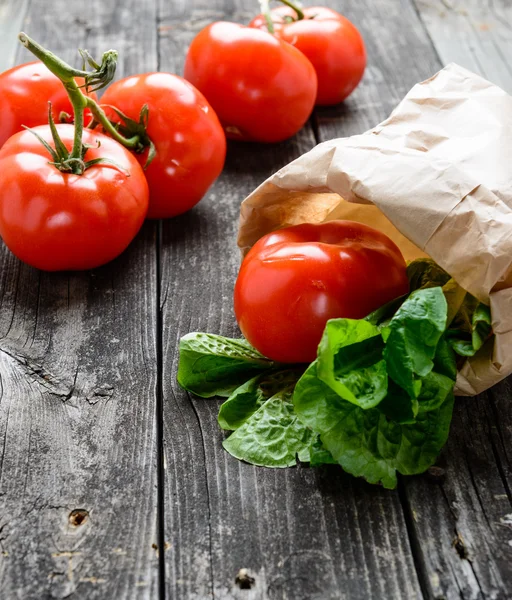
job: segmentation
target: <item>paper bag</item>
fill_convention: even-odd
[[[323,143],[277,172],[259,187],[242,203],[238,244],[244,253],[263,235],[278,228],[305,222],[317,223],[342,218],[364,222],[385,232],[397,243],[408,260],[425,254],[431,257],[464,288],[483,302],[490,305],[495,338],[485,345],[475,357],[466,361],[457,378],[456,391],[459,395],[473,395],[483,391],[512,373],[512,97],[493,84],[455,64],[450,64],[432,78],[417,85],[411,90],[387,120],[364,134]]]

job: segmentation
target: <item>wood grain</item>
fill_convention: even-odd
[[[457,401],[449,440],[438,462],[442,471],[435,477],[424,476],[404,481],[404,494],[411,516],[412,534],[417,539],[418,559],[424,566],[429,593],[434,598],[457,599],[461,598],[508,599],[512,577],[512,511],[510,491],[510,461],[506,459],[507,445],[511,441],[510,416],[510,383],[501,383],[492,392],[484,393],[475,398],[461,398]],[[503,415],[509,421],[502,424],[497,418],[496,407],[502,403]]]
[[[21,29],[29,6],[30,0],[0,0],[0,25],[2,28],[2,36],[0,36],[0,72],[10,68],[14,63],[18,49],[19,43],[17,39],[17,35]]]
[[[512,65],[510,59],[512,55],[512,5],[509,0],[415,0],[415,4],[431,38],[442,63],[455,62],[486,78],[505,89],[508,93],[512,93]]]
[[[475,399],[460,399],[456,407],[449,441],[441,456],[442,473],[437,477],[404,478],[401,483],[401,495],[409,530],[410,541],[424,594],[428,598],[442,599],[507,598],[512,577],[512,557],[510,513],[511,463],[506,449],[512,434],[510,384],[504,383]],[[432,75],[442,66],[429,38],[412,4],[389,2],[372,3],[360,2],[346,7],[345,14],[359,25],[368,44],[370,69],[362,84],[343,106],[317,112],[319,140],[361,132],[382,121],[413,84]],[[438,51],[443,52],[437,46],[439,32],[443,28],[453,47],[463,51],[454,21],[448,21],[428,28]],[[498,2],[492,4],[478,3],[490,19],[504,3]],[[379,34],[375,36],[375,22],[381,20]],[[417,2],[423,17],[426,2]],[[464,3],[470,12],[477,3]],[[401,28],[400,36],[393,27]],[[456,60],[453,56],[444,61]]]
[[[159,225],[148,222],[126,254],[104,268],[80,274],[43,274],[23,265],[2,247],[0,257],[0,598],[30,600],[44,598],[160,598],[158,567],[166,566],[165,597],[180,600],[234,600],[483,599],[506,600],[512,580],[512,382],[506,381],[478,398],[458,400],[448,445],[431,475],[402,479],[398,492],[385,491],[345,475],[338,468],[272,470],[253,467],[231,458],[221,447],[223,435],[216,422],[219,400],[201,400],[184,393],[175,382],[179,336],[194,330],[239,336],[232,308],[232,290],[239,262],[235,240],[240,201],[268,175],[324,139],[360,133],[385,118],[412,85],[454,59],[510,90],[510,3],[505,0],[386,0],[345,3],[334,0],[326,4],[345,13],[360,28],[367,43],[369,64],[362,86],[341,106],[316,111],[311,123],[287,143],[269,146],[230,143],[225,171],[204,200],[190,213]],[[251,0],[99,1],[87,3],[35,0],[0,0],[0,68],[31,59],[23,49],[15,54],[17,29],[22,29],[77,65],[76,46],[85,46],[95,55],[113,46],[120,52],[119,76],[157,68],[181,74],[184,54],[194,34],[214,19],[249,21],[256,7]],[[163,395],[165,543],[160,547],[157,518],[159,392]],[[234,579],[243,567],[254,579],[250,589],[241,589]]]
[[[155,226],[149,223],[124,255],[104,268],[85,273],[45,274],[23,265],[3,247],[0,253],[0,375],[2,384],[0,402],[0,596],[5,599],[78,598],[155,598],[158,590],[158,561],[153,544],[157,544],[156,518],[157,489],[155,418],[156,386],[156,308],[157,286]],[[83,3],[33,1],[23,26],[29,34],[77,65],[77,45],[88,47],[94,55],[115,45],[128,56],[122,64],[129,70],[156,68],[156,16],[154,10],[135,2],[122,2],[122,6],[93,0],[84,12]],[[136,53],[135,42],[126,42],[128,25],[147,53]],[[17,62],[30,59],[24,50],[17,57]]]
[[[216,421],[219,401],[195,399],[179,389],[176,380],[178,338],[190,331],[205,331],[239,337],[232,309],[232,291],[240,259],[235,242],[240,201],[273,171],[315,144],[312,129],[305,129],[296,138],[277,146],[230,144],[225,172],[205,199],[189,214],[164,224],[162,246],[163,379],[166,468],[166,536],[170,546],[166,556],[168,595],[174,598],[268,599],[421,598],[421,592],[413,563],[399,496],[349,478],[338,469],[309,469],[269,470],[243,464],[228,456],[221,446],[222,434]],[[213,19],[236,19],[247,22],[251,16],[251,3],[217,4],[193,3],[162,10],[160,24],[161,69],[179,69],[185,49],[195,33]],[[236,574],[244,567],[256,579],[250,590],[241,590],[235,583]]]

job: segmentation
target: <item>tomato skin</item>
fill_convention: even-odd
[[[280,6],[271,11],[272,20],[275,25],[275,36],[293,45],[307,56],[315,68],[318,78],[318,91],[316,101],[316,105],[334,105],[348,97],[357,86],[362,78],[366,65],[366,52],[363,39],[357,28],[347,19],[335,11],[325,7],[309,7],[304,9],[305,19],[286,23],[285,17],[297,18],[295,11],[287,6]],[[265,19],[262,14],[252,20],[248,26],[267,30]]]
[[[252,247],[242,263],[234,289],[234,311],[242,333],[253,346],[270,359],[282,362],[312,362],[316,357],[317,349],[327,320],[340,317],[356,319],[362,318],[387,302],[407,292],[409,287],[405,261],[398,248],[386,235],[366,225],[349,221],[333,221],[320,225],[304,224],[278,230],[263,237]]]
[[[83,141],[91,146],[84,159],[89,160],[99,157],[107,157],[117,163],[122,170],[111,165],[102,164],[89,167],[82,176],[62,172],[49,163],[51,157],[39,140],[29,131],[18,132],[8,140],[0,151],[0,234],[8,248],[22,261],[32,266],[46,271],[91,269],[112,260],[126,248],[141,227],[147,211],[149,192],[142,169],[130,152],[110,138],[98,133],[84,130]],[[72,125],[58,125],[57,128],[66,147],[72,149],[74,129]],[[53,147],[49,126],[41,126],[33,129]]]
[[[141,108],[146,103],[149,109],[147,132],[156,147],[156,156],[145,171],[150,191],[148,218],[168,218],[184,213],[198,203],[222,170],[226,153],[226,139],[216,114],[202,94],[183,78],[173,74],[160,72],[130,76],[111,85],[102,97],[102,104],[115,106],[130,118],[138,121]],[[144,166],[147,156],[147,152],[135,155],[138,161]],[[119,122],[119,118],[107,111],[111,119]]]
[[[294,47],[263,31],[228,22],[215,22],[200,31],[190,45],[185,61],[184,76],[204,94],[217,113],[228,138],[269,143],[280,142],[292,136],[305,124],[313,109],[317,86],[316,72],[307,58]]]
[[[52,113],[55,123],[59,122],[60,113],[65,112],[73,116],[73,109],[63,84],[56,76],[52,74],[42,62],[35,61],[14,67],[0,74],[0,148],[14,134],[23,130],[22,126],[33,127],[48,124],[48,101],[52,102]],[[85,111],[85,124],[89,122],[91,118],[90,111]],[[79,85],[83,83],[82,78],[76,78]],[[90,94],[91,97],[96,98],[96,94]]]

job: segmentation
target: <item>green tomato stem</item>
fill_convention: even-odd
[[[76,77],[85,77],[89,74],[87,72],[75,69],[51,52],[47,50],[24,33],[22,31],[18,36],[19,41],[33,54],[46,65],[49,70],[59,78],[62,82],[71,81]]]
[[[274,34],[275,32],[270,10],[270,5],[269,0],[259,0],[260,8],[261,12],[265,18],[267,29],[270,34]]]
[[[305,15],[299,2],[297,2],[290,0],[278,0],[278,1],[294,10],[296,12],[297,16],[297,20],[301,20],[305,19]]]
[[[82,55],[95,70],[91,72],[75,69],[51,52],[47,50],[24,33],[20,33],[18,37],[21,43],[39,59],[63,83],[72,104],[74,113],[74,142],[72,151],[68,158],[72,165],[73,160],[82,161],[83,155],[83,144],[82,140],[84,125],[84,110],[89,107],[94,117],[113,138],[127,148],[132,150],[141,148],[141,142],[139,134],[129,138],[122,135],[110,121],[100,106],[90,97],[85,95],[75,81],[75,77],[83,77],[86,82],[86,88],[89,81],[97,89],[105,86],[114,76],[117,57],[117,52],[111,50],[105,53],[101,65],[96,64],[87,52],[82,51]]]
[[[22,32],[18,36],[21,43],[31,52],[55,75],[61,80],[66,90],[72,104],[74,113],[74,141],[72,151],[68,158],[72,160],[82,160],[83,152],[83,147],[82,138],[84,122],[84,110],[87,105],[87,98],[82,92],[73,78],[86,75],[86,72],[74,69],[54,54],[44,48],[24,33]]]
[[[96,121],[101,124],[105,131],[107,131],[111,137],[127,148],[134,150],[138,148],[141,143],[140,136],[136,135],[130,138],[127,138],[120,133],[108,118],[102,108],[90,97],[86,97],[87,102],[87,106],[91,111]]]

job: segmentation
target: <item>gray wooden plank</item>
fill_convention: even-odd
[[[490,392],[471,399],[461,398],[457,401],[449,440],[438,462],[440,471],[433,472],[435,476],[415,478],[405,483],[406,503],[411,510],[413,533],[417,538],[419,559],[425,564],[431,596],[435,598],[458,599],[505,599],[509,597],[512,578],[512,511],[510,491],[510,461],[506,462],[499,455],[499,444],[504,455],[507,451],[506,441],[510,442],[510,430],[496,419],[495,404]],[[509,405],[504,412],[510,427],[510,385],[502,382],[492,391],[499,401]],[[509,484],[503,469],[508,470]],[[506,437],[500,440],[500,430]]]
[[[416,6],[433,42],[442,63],[455,62],[485,77],[512,94],[512,66],[510,60],[512,53],[512,5],[509,0],[415,0]]]
[[[399,496],[345,476],[339,469],[307,469],[272,470],[253,467],[231,458],[221,447],[222,435],[216,420],[219,401],[190,398],[176,383],[178,337],[190,331],[199,330],[231,336],[240,335],[232,312],[232,292],[240,258],[235,244],[240,200],[272,172],[312,146],[315,141],[309,128],[290,142],[274,146],[231,144],[225,171],[207,197],[188,214],[164,223],[162,246],[162,281],[164,432],[166,464],[166,538],[169,545],[166,555],[168,596],[178,599],[205,598],[263,600],[271,599],[422,598],[409,544]],[[246,22],[252,17],[253,2],[161,4],[160,31],[160,69],[181,72],[184,50],[196,32],[211,21],[221,18]],[[234,580],[243,567],[256,579],[251,589],[240,589]]]
[[[323,141],[327,139],[359,134],[375,125],[388,116],[393,109],[414,84],[430,76],[439,69],[439,62],[414,8],[408,0],[381,0],[377,2],[362,0],[356,3],[344,3],[339,0],[331,0],[328,5],[338,10],[354,22],[361,32],[365,41],[368,55],[367,68],[360,84],[346,101],[336,106],[317,110],[316,116],[319,140]]]
[[[403,479],[401,495],[408,519],[409,532],[424,593],[428,598],[507,598],[512,576],[511,567],[512,549],[510,543],[510,458],[507,454],[512,414],[510,384],[503,383],[494,390],[475,399],[460,399],[457,403],[449,442],[439,461],[443,466],[441,480],[427,476]],[[374,2],[359,2],[345,7],[345,14],[360,26],[368,47],[370,68],[361,85],[345,104],[317,112],[318,132],[321,140],[362,132],[384,119],[413,84],[431,75],[442,66],[428,33],[433,37],[437,49],[442,56],[443,50],[437,46],[438,29],[447,25],[437,24],[426,32],[412,2]],[[444,33],[451,41],[450,49],[465,52],[452,21],[453,31]],[[478,5],[494,6],[496,15],[504,2],[484,3]],[[470,10],[477,2],[459,3]],[[445,62],[456,59],[452,55]]]
[[[510,377],[489,391],[489,396],[492,401],[491,406],[491,414],[489,418],[491,423],[490,430],[492,444],[496,459],[505,488],[510,499],[512,500],[512,412],[511,408],[512,392],[512,377]]]
[[[0,38],[0,73],[13,65],[18,51],[18,47],[17,34],[20,30],[28,10],[30,0],[0,0],[0,22],[2,29],[2,35]]]
[[[105,267],[86,273],[44,274],[21,264],[3,247],[0,252],[0,381],[0,595],[5,599],[80,598],[155,598],[158,591],[157,525],[156,414],[156,325],[157,271],[154,223],[145,226],[133,245],[121,257]],[[22,28],[68,60],[78,64],[77,45],[86,46],[94,54],[116,46],[123,54],[121,70],[133,71],[156,67],[156,17],[154,3],[105,3],[95,0],[85,5],[77,2],[33,0],[30,12]],[[17,55],[18,63],[30,59],[24,50]],[[135,38],[143,50],[137,53]]]

